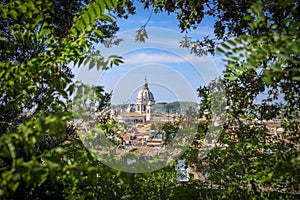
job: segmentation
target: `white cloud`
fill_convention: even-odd
[[[205,61],[205,57],[201,57],[201,58],[193,56],[194,55],[189,54],[182,56],[177,56],[168,54],[150,53],[152,54],[146,53],[138,53],[124,58],[124,64],[138,64],[153,63],[157,63],[161,64],[166,63],[182,63],[200,61]]]
[[[156,37],[152,38],[150,34],[149,39],[148,39],[145,41],[151,44],[157,45],[161,47],[168,48],[172,48],[173,50],[173,48],[177,49],[180,48],[180,40],[183,38],[171,38],[169,39]]]
[[[183,58],[177,57],[171,55],[163,54],[155,54],[157,53],[151,54],[143,53],[139,53],[132,56],[128,57],[124,59],[125,64],[135,64],[154,63],[179,63],[186,62]]]

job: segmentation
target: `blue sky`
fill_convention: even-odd
[[[222,72],[224,64],[219,56],[196,57],[190,54],[188,49],[179,48],[179,42],[186,33],[180,33],[178,27],[178,23],[174,14],[170,15],[163,13],[153,14],[147,26],[148,38],[145,43],[135,42],[135,33],[148,19],[151,14],[151,10],[144,10],[140,4],[137,7],[137,14],[129,17],[128,19],[118,19],[117,24],[121,27],[117,37],[124,39],[120,45],[107,49],[100,45],[97,48],[101,51],[102,55],[107,56],[114,54],[122,56],[125,63],[105,71],[89,70],[84,66],[74,71],[76,75],[76,79],[92,85],[103,85],[105,90],[109,91],[113,90],[112,104],[127,103],[134,103],[137,91],[141,88],[146,77],[149,84],[149,88],[153,92],[156,102],[167,102],[179,100],[184,101],[198,101],[196,91],[199,86],[207,84],[209,81],[217,77]],[[197,29],[189,33],[189,36],[199,40],[205,36],[213,34],[213,19],[205,19]]]

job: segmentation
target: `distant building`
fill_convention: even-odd
[[[141,114],[133,112],[122,112],[116,117],[116,121],[118,121],[120,123],[125,123],[129,125],[137,124],[140,123],[144,123],[145,121],[145,116]]]
[[[146,123],[144,122],[150,121],[153,119],[154,113],[154,109],[155,101],[153,93],[150,90],[146,79],[146,77],[142,88],[138,93],[135,104],[135,110],[133,110],[130,104],[127,110],[126,111],[128,112],[121,112],[116,118],[117,121],[122,122],[129,124]]]
[[[142,88],[139,92],[136,98],[135,108],[135,112],[145,115],[146,119],[146,121],[150,121],[153,117],[154,112],[154,108],[155,100],[153,94],[150,90],[148,86],[148,84],[146,78],[145,79],[144,84]]]

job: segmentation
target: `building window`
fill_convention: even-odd
[[[143,107],[143,111],[146,111],[146,106],[144,105]]]

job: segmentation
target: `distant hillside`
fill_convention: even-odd
[[[178,113],[183,112],[189,108],[190,107],[197,109],[198,105],[199,104],[195,102],[183,101],[177,101],[173,102],[168,102],[170,103],[163,102],[159,102],[155,104],[155,110],[156,112],[169,113]]]
[[[190,107],[197,109],[198,107],[198,103],[194,102],[186,101],[176,101],[172,102],[156,102],[154,106],[155,112],[162,113],[170,113],[168,114],[182,113]],[[120,104],[118,105],[112,105],[111,107],[114,109],[118,110],[119,112],[123,112],[128,111],[129,104]],[[130,104],[131,106],[131,110],[134,111],[135,106],[134,104]]]

